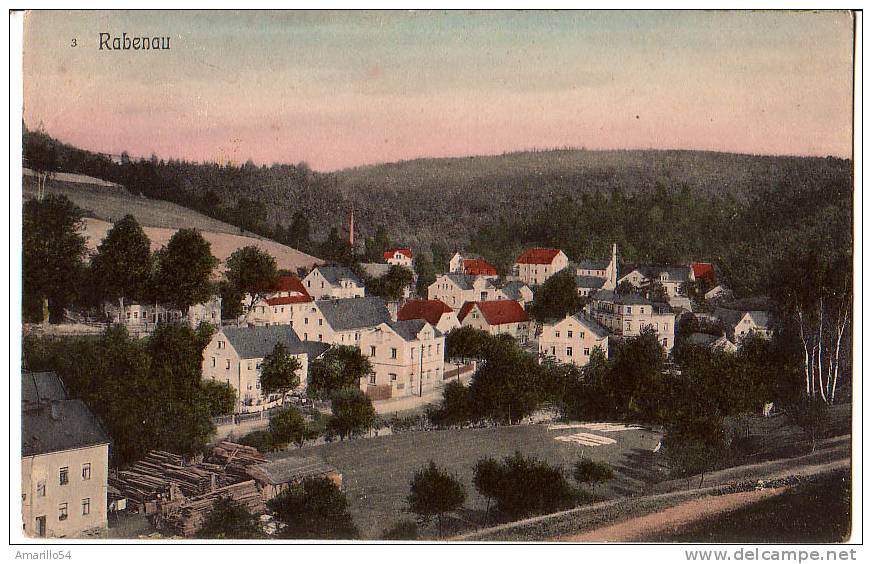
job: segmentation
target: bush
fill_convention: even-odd
[[[443,400],[438,408],[428,411],[428,416],[434,425],[442,427],[460,426],[469,421],[472,417],[470,408],[469,391],[463,384],[457,381],[450,381],[443,389]]]
[[[594,488],[598,485],[614,478],[614,473],[611,467],[606,463],[594,461],[588,458],[582,458],[575,463],[573,477],[580,483],[584,483]]]
[[[332,399],[332,409],[333,415],[327,423],[328,430],[338,435],[342,439],[364,432],[372,427],[376,419],[376,413],[371,401],[361,390],[354,388],[348,388],[335,393]]]
[[[435,516],[438,522],[440,539],[442,537],[444,513],[454,511],[462,505],[466,498],[464,486],[457,478],[440,468],[431,460],[428,466],[416,472],[410,484],[410,492],[407,498],[410,511],[419,515],[424,522]]]
[[[418,537],[418,526],[416,522],[409,520],[402,520],[397,522],[389,528],[384,530],[381,536],[381,539],[386,540],[416,540]]]
[[[256,448],[259,452],[264,453],[274,450],[274,445],[272,433],[266,430],[252,431],[236,440],[237,443]]]
[[[292,442],[298,446],[301,447],[310,434],[308,427],[304,418],[297,410],[291,408],[280,412],[271,418],[269,424],[269,428],[275,445],[285,445]]]
[[[268,506],[283,526],[278,532],[279,538],[294,539],[356,539],[359,534],[347,509],[347,500],[345,495],[332,480],[322,477],[308,477],[300,484],[291,487],[268,502]]]

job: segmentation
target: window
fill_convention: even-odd
[[[217,347],[219,350],[223,348],[224,348],[224,342],[220,340],[217,343]]]
[[[59,469],[59,485],[65,485],[69,483],[69,468],[65,466]]]
[[[552,356],[556,356],[556,347],[552,346],[551,349],[551,354]]]
[[[555,338],[560,338],[560,331],[555,331]]]
[[[437,343],[436,347],[436,351],[437,355],[440,354],[441,350],[441,343]]]
[[[627,306],[626,308],[626,312],[627,314],[631,314],[632,312],[632,308],[631,306]]]
[[[428,345],[427,353],[428,357],[432,356],[432,344]]]
[[[212,359],[212,367],[216,367],[216,357],[213,356]]]
[[[323,319],[319,318],[318,320],[318,324],[319,326],[323,326]]]
[[[370,346],[370,355],[371,357],[375,357],[376,355],[376,347],[374,346]]]
[[[59,515],[58,519],[61,521],[66,520],[68,517],[68,504],[66,503],[62,503],[60,504],[59,505]]]
[[[308,340],[308,333],[306,332],[304,332],[304,340]]]
[[[566,351],[566,355],[569,357],[572,357],[573,352],[572,347],[567,347]]]
[[[375,374],[371,374],[369,378],[369,381],[371,385],[375,385],[376,383],[376,376]]]
[[[323,335],[321,334],[318,335],[318,340],[319,342],[323,342]]]
[[[393,382],[397,381],[397,374],[391,373],[390,375],[389,373],[390,379],[390,381]]]
[[[82,508],[82,515],[89,515],[90,513],[90,498],[85,498],[81,500]]]
[[[391,359],[397,359],[397,349],[395,348],[391,348]]]
[[[567,338],[570,338],[570,340],[573,336],[573,331],[569,330],[567,332]]]
[[[584,348],[583,353],[585,356],[589,356],[590,354],[590,349],[588,348]]]
[[[360,339],[360,333],[355,333],[355,341],[359,341]]]
[[[308,325],[308,321],[309,321],[308,317],[306,318],[304,318],[304,324],[307,325]]]
[[[249,362],[247,366],[247,368],[249,371],[253,369],[253,363],[251,362]]]
[[[91,465],[90,463],[86,463],[82,465],[82,479],[85,480],[90,480],[91,478]]]
[[[45,497],[46,495],[46,484],[45,480],[38,480],[37,485],[36,491],[38,497]]]
[[[231,363],[230,359],[226,359],[226,369],[230,369],[231,367]]]

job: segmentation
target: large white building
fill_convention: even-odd
[[[314,299],[339,299],[361,297],[365,296],[365,286],[358,276],[348,268],[339,266],[317,266],[302,280],[306,290]]]
[[[467,302],[503,299],[501,292],[494,284],[492,280],[486,277],[452,273],[438,275],[436,279],[428,288],[428,299],[441,301],[453,309],[458,311]]]
[[[675,316],[671,309],[665,304],[656,304],[637,294],[618,294],[612,291],[601,290],[592,295],[590,303],[586,306],[588,315],[613,334],[624,336],[637,336],[647,327],[652,327],[658,335],[658,340],[667,352],[671,351],[674,345],[675,335]]]
[[[110,439],[97,418],[82,401],[69,398],[62,382],[55,373],[24,373],[22,380],[22,431],[21,494],[23,529],[25,535],[32,537],[75,538],[86,536],[107,528],[108,459]]]
[[[562,363],[573,364],[580,367],[588,364],[592,353],[596,348],[600,348],[607,357],[608,353],[608,331],[594,320],[585,317],[581,312],[551,323],[544,323],[539,339],[539,353],[541,358],[552,359]]]
[[[568,257],[561,249],[532,248],[526,250],[516,259],[513,269],[514,276],[527,285],[536,286],[543,284],[547,279],[566,268],[569,264]]]
[[[374,329],[364,333],[360,342],[361,353],[369,359],[374,371],[369,380],[361,383],[361,388],[374,400],[417,395],[430,391],[441,385],[444,365],[444,335],[425,320],[387,321]]]
[[[337,345],[358,346],[363,333],[383,323],[391,320],[391,315],[383,299],[375,296],[368,296],[363,298],[354,298],[331,300],[319,300],[309,304],[301,320],[295,319],[294,327],[298,335],[305,341],[314,341]]]

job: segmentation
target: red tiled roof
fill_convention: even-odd
[[[714,279],[715,275],[713,265],[710,263],[695,262],[690,264],[695,278],[707,278]]]
[[[384,252],[384,259],[387,260],[394,257],[395,253],[400,253],[411,259],[413,258],[412,250],[409,248],[399,248],[395,249],[391,249]]]
[[[418,319],[423,319],[432,325],[437,325],[443,314],[453,312],[451,308],[440,300],[413,300],[406,303],[399,311],[397,315],[398,320],[402,321]]]
[[[531,248],[523,252],[516,261],[517,264],[551,264],[556,256],[559,254],[560,250],[556,249],[536,248]]]
[[[529,320],[523,308],[517,301],[511,300],[492,300],[494,301],[472,302],[466,302],[458,314],[458,318],[461,322],[475,306],[481,311],[489,325],[498,325],[510,323],[525,322]]]
[[[463,261],[464,273],[471,275],[496,276],[497,274],[496,268],[493,265],[482,259],[464,259]]]
[[[293,303],[300,303],[313,301],[313,299],[307,291],[299,278],[291,275],[279,276],[276,280],[275,287],[270,290],[275,293],[282,292],[287,292],[293,294],[288,297],[279,297],[268,300],[268,305],[281,305]],[[275,300],[284,300],[279,302]]]

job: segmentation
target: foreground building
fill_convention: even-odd
[[[514,276],[527,285],[536,286],[543,284],[547,279],[566,268],[569,263],[567,256],[561,249],[532,248],[525,251],[517,258],[513,267]]]
[[[320,356],[329,347],[322,343],[302,342],[289,324],[268,326],[240,327],[224,327],[213,336],[203,353],[202,378],[230,385],[237,393],[239,403],[243,405],[259,405],[267,399],[261,389],[260,376],[263,359],[272,353],[276,345],[280,343],[299,361],[301,368],[298,373],[300,377],[300,390],[304,389],[307,381],[309,361]]]
[[[530,321],[524,309],[515,300],[498,300],[494,301],[467,302],[460,311],[458,318],[462,326],[467,326],[482,330],[492,335],[508,334],[516,338],[520,343],[525,344],[530,336],[531,326]]]
[[[374,371],[369,380],[361,382],[361,388],[372,400],[378,400],[422,394],[441,385],[444,366],[444,335],[425,320],[416,319],[403,321],[389,321],[381,324],[373,330],[364,333],[360,342],[360,348],[363,355],[368,357]]]
[[[295,322],[295,328],[304,341],[316,341],[335,345],[358,346],[363,333],[391,320],[391,316],[384,299],[374,296],[369,296],[364,298],[354,298],[334,300],[319,300],[310,305],[309,309],[303,317],[302,324]]]
[[[626,337],[637,336],[647,327],[653,328],[658,336],[658,340],[667,352],[671,351],[674,345],[675,335],[675,315],[667,304],[656,304],[637,294],[616,294],[615,292],[602,290],[592,295],[591,300],[587,307],[588,316],[607,329],[612,334]]]
[[[412,300],[405,303],[398,313],[397,317],[399,321],[405,321],[417,319],[425,320],[433,326],[443,333],[447,333],[453,329],[460,327],[456,312],[446,304],[438,300]]]
[[[541,358],[548,358],[562,363],[571,364],[582,367],[588,364],[593,350],[598,347],[608,356],[608,331],[594,320],[586,318],[582,313],[576,313],[558,321],[543,324],[541,334],[539,338],[539,354]]]
[[[22,516],[25,535],[32,537],[73,538],[84,536],[107,528],[108,459],[110,439],[97,418],[81,400],[70,399],[62,382],[56,373],[24,373],[22,379],[22,457],[21,462]]]

